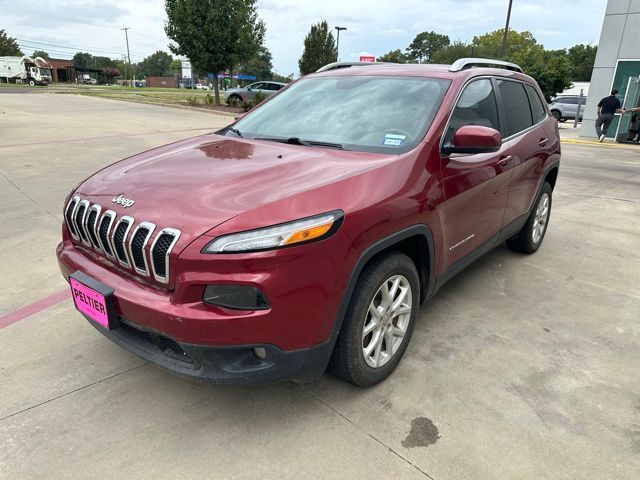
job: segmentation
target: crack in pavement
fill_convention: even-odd
[[[342,418],[355,428],[363,433],[385,448],[400,459],[421,473],[426,477],[432,480],[436,479],[430,475],[390,446],[386,444],[375,436],[359,426],[331,405],[300,384],[294,383],[316,400]]]
[[[90,387],[95,385],[106,381],[116,377],[123,374],[130,372],[143,366],[148,365],[147,363],[142,363],[126,370],[114,374],[85,385],[76,388],[70,391],[28,407],[0,418],[0,422],[20,414],[31,410],[47,404],[56,400],[67,396]]]
[[[19,192],[23,195],[35,205],[38,209],[47,214],[57,221],[59,219],[53,214],[40,205],[37,201],[30,196],[16,184],[0,169],[0,175],[11,185]]]

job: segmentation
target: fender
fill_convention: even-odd
[[[365,265],[377,254],[402,241],[414,236],[420,235],[426,240],[428,248],[429,268],[426,298],[432,296],[435,286],[434,245],[431,229],[426,224],[418,224],[403,229],[392,234],[370,245],[359,257],[351,273],[349,281],[335,321],[330,340],[332,352],[339,333],[357,281]]]

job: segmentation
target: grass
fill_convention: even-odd
[[[160,88],[150,88],[146,87],[134,88],[112,86],[90,85],[60,84],[51,84],[45,91],[50,93],[67,94],[75,94],[117,100],[159,105],[167,105],[182,106],[195,104],[205,106],[205,99],[207,94],[214,95],[213,91],[194,89]],[[223,96],[223,92],[220,92],[221,102],[224,102]],[[228,111],[228,107],[222,110]]]

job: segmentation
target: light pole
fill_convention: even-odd
[[[509,27],[510,18],[512,6],[512,1],[514,0],[509,0],[508,12],[507,15],[506,22],[503,34],[501,52],[501,57],[504,61],[506,49],[507,35]]]
[[[129,49],[128,34],[128,29],[131,27],[124,27],[126,28],[121,28],[121,30],[124,30],[126,39],[127,50],[127,54],[129,66],[129,69],[132,75],[132,80],[131,87],[135,88],[135,82],[133,79],[133,71],[131,67],[130,53]]]
[[[347,27],[336,26],[335,28],[337,31],[336,53],[336,61],[339,61],[339,45],[340,31],[347,30]]]

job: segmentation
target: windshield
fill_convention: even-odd
[[[226,134],[251,138],[277,140],[297,139],[303,142],[322,143],[350,150],[398,154],[408,151],[420,142],[430,125],[451,81],[443,79],[415,77],[365,76],[338,76],[302,79],[238,122]]]
[[[40,68],[39,70],[41,75],[46,76],[50,76],[51,74],[51,70],[47,68]]]

